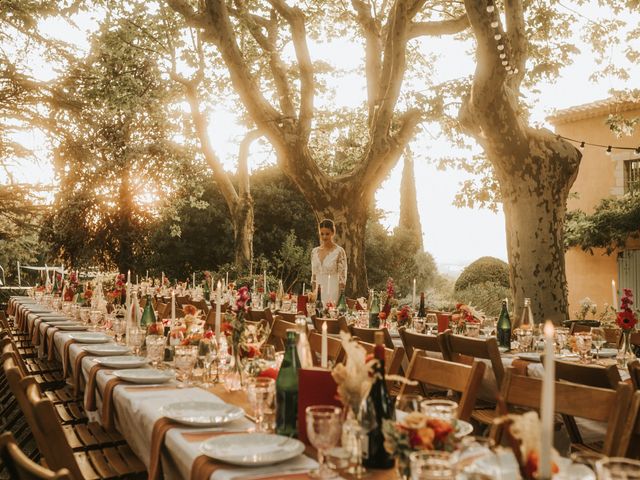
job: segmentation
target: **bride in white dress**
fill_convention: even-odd
[[[325,219],[320,222],[319,226],[320,246],[313,249],[311,258],[312,274],[312,288],[315,290],[317,286],[321,286],[321,291],[322,299],[325,305],[330,302],[336,305],[341,292],[344,288],[346,283],[347,269],[347,261],[345,252],[343,248],[334,243],[333,239],[335,235],[335,226],[332,220]]]

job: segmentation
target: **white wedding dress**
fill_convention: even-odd
[[[322,299],[324,303],[331,302],[336,305],[339,298],[340,290],[340,284],[345,284],[347,275],[347,264],[346,253],[342,247],[336,245],[321,261],[320,256],[320,247],[315,247],[312,252],[311,258],[312,274],[312,283],[321,286]]]

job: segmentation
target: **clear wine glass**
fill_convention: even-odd
[[[178,386],[179,388],[183,388],[191,386],[190,377],[197,358],[197,346],[186,345],[175,345],[174,361],[174,365],[177,375],[177,379],[181,382]]]
[[[425,324],[426,328],[426,334],[433,334],[437,329],[437,315],[434,313],[428,313],[426,316]]]
[[[336,446],[341,435],[342,423],[342,409],[334,406],[319,405],[307,407],[306,412],[307,433],[310,443],[318,450],[318,460],[319,466],[318,471],[310,473],[313,478],[326,479],[338,478],[338,475],[332,470],[328,466],[325,462],[325,455],[328,450]]]
[[[485,337],[485,338],[489,338],[491,336],[495,329],[496,322],[495,318],[487,317],[482,320],[481,324],[481,328],[482,332]]]
[[[146,334],[146,330],[136,327],[132,327],[128,333],[129,337],[128,342],[132,349],[132,353],[136,356],[140,356],[141,348],[144,343]]]
[[[208,338],[203,338],[199,341],[198,348],[198,361],[202,363],[204,369],[203,382],[201,386],[207,389],[213,385],[210,382],[211,375],[210,371],[211,365],[217,355],[217,345],[215,341]]]
[[[600,480],[636,480],[640,479],[640,461],[618,457],[612,457],[608,458],[605,458],[596,462],[596,466],[597,478]]]
[[[606,342],[606,338],[604,329],[599,327],[593,327],[590,331],[592,339],[592,343],[596,350],[596,360],[600,360],[600,349],[604,346]]]
[[[256,421],[256,432],[269,432],[269,425],[266,424],[265,419],[268,414],[273,412],[275,393],[275,381],[273,378],[261,377],[250,379],[247,388],[248,397],[252,407]]]
[[[581,357],[581,361],[586,362],[588,354],[591,350],[592,346],[592,337],[590,332],[579,332],[575,334],[576,346]]]
[[[395,407],[396,411],[400,411],[406,413],[417,412],[421,411],[421,403],[424,399],[423,395],[415,394],[403,394],[396,397]]]

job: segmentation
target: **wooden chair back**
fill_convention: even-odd
[[[415,350],[420,350],[441,353],[441,348],[437,336],[417,333],[416,332],[408,331],[406,327],[400,327],[398,330],[403,346],[409,359],[412,358]]]
[[[168,313],[170,317],[171,313],[170,304],[166,304],[160,301],[157,301],[155,308],[155,312],[157,320],[163,320],[161,319],[167,318],[166,315]],[[168,309],[166,308],[169,307]]]
[[[635,390],[640,390],[640,360],[635,360],[627,364],[627,367]]]
[[[374,344],[375,340],[375,333],[381,331],[383,332],[384,336],[384,343],[386,348],[393,349],[395,346],[393,342],[392,338],[387,328],[373,328],[357,327],[354,325],[350,325],[349,328],[351,335],[356,337],[363,342]]]
[[[70,480],[72,478],[68,469],[64,468],[56,472],[43,467],[33,461],[22,452],[11,432],[6,432],[0,435],[0,457],[11,478],[17,480]]]
[[[285,349],[286,343],[287,330],[296,328],[295,323],[291,323],[280,319],[276,319],[271,327],[271,329],[266,343],[273,345],[277,351],[282,351]]]
[[[325,321],[327,324],[327,328],[328,334],[337,335],[342,331],[349,332],[349,328],[344,317],[340,317],[336,319],[328,318],[322,318],[312,317],[314,328],[317,332],[322,332],[322,325]]]
[[[606,389],[555,381],[555,413],[606,423],[607,427],[602,454],[609,456],[616,456],[619,451],[619,440],[625,427],[624,423],[631,405],[633,390],[631,385],[623,383],[618,384],[617,390]],[[542,386],[542,379],[518,375],[510,371],[505,376],[501,390],[501,395],[507,407],[515,406],[538,410],[540,405]],[[496,442],[501,434],[501,428],[494,425],[490,433]]]
[[[385,370],[387,375],[400,375],[402,362],[404,358],[405,352],[404,347],[389,348],[385,347]],[[358,340],[358,343],[363,346],[368,354],[373,354],[374,350],[375,344]]]
[[[577,322],[571,322],[570,331],[570,335],[573,335],[577,333],[590,332],[592,327],[586,325],[582,325]]]
[[[327,359],[335,365],[344,361],[345,357],[345,352],[340,339],[338,338],[329,336],[327,339]],[[315,366],[320,366],[321,355],[322,335],[315,331],[311,331],[308,336],[313,361]]]
[[[474,362],[471,366],[428,357],[417,349],[412,355],[407,372],[406,378],[417,381],[424,385],[454,391],[460,395],[458,413],[458,417],[463,420],[468,421],[475,406],[478,390],[481,384],[486,366],[484,362]],[[407,385],[402,384],[400,394],[404,393]]]
[[[190,297],[185,295],[186,296],[177,296],[175,297],[176,303],[176,305],[180,307],[183,305],[189,304],[192,302],[191,301]]]
[[[197,301],[191,300],[190,299],[188,303],[185,304],[191,305],[202,311],[205,315],[209,313],[210,308],[206,300],[202,299]]]
[[[11,338],[5,337],[0,340],[0,351],[2,355],[8,354],[12,356],[14,361],[22,376],[28,376],[29,372],[27,367],[23,359]]]
[[[571,362],[555,361],[556,376],[556,380],[570,382],[593,387],[615,389],[622,380],[616,365],[610,365],[605,367],[596,365],[584,365]]]
[[[291,323],[295,323],[296,313],[288,312],[278,312],[276,316],[275,317],[276,319],[279,318],[283,320]]]
[[[444,360],[460,363],[468,363],[466,357],[485,359],[490,361],[495,376],[498,389],[500,390],[505,373],[500,354],[496,338],[491,337],[487,339],[471,338],[459,335],[455,335],[449,332],[444,332],[438,336]]]

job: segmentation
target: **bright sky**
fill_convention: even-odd
[[[424,231],[424,245],[444,271],[453,271],[481,256],[488,255],[506,259],[505,231],[503,214],[481,209],[458,209],[451,204],[461,182],[469,175],[458,171],[441,171],[425,159],[459,154],[444,139],[434,138],[435,131],[419,134],[411,146],[416,158],[415,172],[417,184],[419,210]],[[586,47],[574,59],[574,63],[563,70],[561,78],[551,85],[542,85],[532,120],[544,124],[545,118],[551,111],[606,98],[610,89],[630,87],[616,79],[609,78],[595,84],[587,80],[594,68],[592,55]],[[421,50],[439,53],[439,58],[434,68],[436,82],[472,74],[474,67],[473,59],[464,54],[465,47],[449,39],[429,39],[421,44]],[[215,112],[211,120],[211,138],[218,153],[229,169],[233,169],[239,134],[235,129],[219,127],[233,125],[236,121],[230,113]],[[391,229],[397,224],[399,213],[399,190],[402,167],[401,161],[379,190],[376,197],[378,207],[386,212],[385,224]],[[363,51],[357,46],[336,43],[332,48],[311,46],[313,59],[321,57],[346,68],[353,66],[353,59],[360,59]],[[365,94],[363,79],[355,75],[341,79],[336,101],[339,105],[350,106],[361,104]],[[19,171],[19,178],[25,181],[51,183],[53,174],[50,166],[45,163],[37,167]],[[268,146],[257,144],[252,152],[253,168],[264,161]],[[610,57],[614,63],[624,56],[624,46],[611,47]],[[29,140],[43,153],[47,152],[42,139],[34,132]],[[582,13],[588,17],[590,11],[596,19],[596,11],[583,7]],[[78,32],[78,42],[83,43],[83,34]],[[60,31],[54,23],[49,30]],[[70,37],[67,30],[66,41]]]

